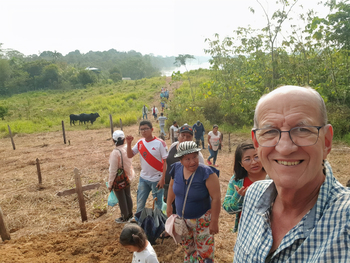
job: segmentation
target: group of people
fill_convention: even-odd
[[[332,168],[326,159],[332,148],[333,128],[328,124],[325,103],[319,93],[313,89],[294,86],[285,86],[276,89],[262,97],[257,104],[254,117],[254,127],[251,133],[253,143],[242,143],[237,146],[234,161],[234,174],[230,180],[222,206],[219,179],[219,172],[215,167],[204,164],[204,160],[199,143],[205,131],[194,126],[186,125],[178,127],[177,123],[173,123],[178,135],[168,152],[164,142],[152,135],[152,123],[141,120],[140,129],[143,137],[132,147],[133,136],[126,136],[127,148],[119,143],[120,133],[113,138],[119,151],[113,150],[110,159],[110,183],[116,170],[112,159],[118,159],[119,154],[124,154],[127,160],[140,152],[141,170],[137,195],[137,212],[142,210],[150,192],[159,199],[156,204],[160,209],[164,200],[167,205],[167,215],[170,219],[174,213],[185,221],[189,231],[180,238],[184,251],[184,262],[213,262],[215,249],[214,235],[219,232],[219,217],[221,206],[229,213],[237,215],[233,230],[238,233],[235,245],[233,262],[350,262],[350,190],[340,184],[333,175]],[[223,142],[215,124],[212,133],[208,133],[208,148],[215,164],[217,147]],[[125,204],[120,203],[122,217],[116,220],[125,222],[138,218],[131,217],[129,197],[130,190],[126,190],[121,198]],[[156,259],[156,254],[147,242],[142,242],[141,246],[131,247],[134,254],[147,251],[147,255]],[[135,246],[139,235],[134,233],[127,243],[123,231],[119,241],[125,246]],[[124,161],[124,169],[129,169],[129,163]],[[135,175],[130,170],[130,178]],[[206,164],[212,164],[208,158]],[[194,125],[200,126],[198,122]]]
[[[143,121],[145,118],[147,121],[148,117],[148,109],[146,105],[143,105],[142,110],[142,117]],[[158,108],[154,105],[151,109],[151,112],[155,120],[157,120],[157,119],[159,112]]]

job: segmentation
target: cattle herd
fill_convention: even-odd
[[[100,115],[96,112],[97,113],[93,113],[87,114],[83,113],[78,115],[72,114],[70,116],[70,125],[75,125],[75,121],[79,121],[79,126],[82,123],[86,124],[86,122],[91,122],[92,125]]]

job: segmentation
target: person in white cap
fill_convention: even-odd
[[[134,177],[134,170],[132,164],[132,159],[127,156],[126,144],[124,144],[125,140],[124,132],[120,130],[116,130],[113,134],[113,140],[116,147],[113,150],[110,155],[109,161],[110,167],[109,165],[108,191],[114,191],[118,199],[121,212],[121,217],[114,220],[118,223],[126,222],[133,217],[133,206],[130,189],[130,184],[123,189],[116,191],[113,188],[113,183],[116,177],[119,168],[123,168],[126,175],[130,182]]]

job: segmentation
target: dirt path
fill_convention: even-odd
[[[73,171],[75,167],[80,170],[83,185],[100,182],[104,186],[108,173],[108,157],[114,146],[111,140],[110,128],[97,130],[70,131],[66,134],[70,144],[65,145],[60,131],[56,132],[18,136],[14,138],[16,145],[16,150],[12,150],[11,142],[9,138],[0,139],[0,165],[1,169],[0,192],[0,205],[11,233],[11,241],[0,242],[0,263],[9,262],[131,262],[132,255],[121,247],[118,242],[119,234],[123,225],[114,223],[114,219],[120,216],[119,208],[106,208],[108,194],[106,187],[84,192],[89,222],[81,223],[78,201],[76,195],[57,197],[56,192],[75,187]],[[223,211],[220,215],[220,233],[215,236],[216,248],[216,262],[232,262],[233,256],[233,248],[237,236],[230,231],[234,224],[234,218]],[[232,153],[229,152],[228,135],[225,135],[223,150],[219,152],[218,161],[220,171],[221,195],[223,200],[229,179],[232,175],[233,165],[233,152],[236,144],[249,139],[249,135],[231,135]],[[348,172],[350,168],[350,148],[340,145],[335,145],[329,157],[329,161],[333,166],[335,175],[344,186],[349,178]],[[165,239],[162,245],[160,240],[154,247],[160,262],[182,262],[183,253],[180,246],[176,246],[172,239]],[[35,163],[36,157],[40,160],[43,184],[39,187]],[[138,125],[123,128],[125,133],[134,135],[136,142],[139,137],[138,132]],[[136,210],[136,193],[138,178],[132,182],[132,195],[134,204]],[[134,157],[133,163],[136,174],[139,175],[140,169],[139,157]],[[208,157],[208,150],[203,150],[204,158]],[[150,197],[147,206],[151,205]],[[166,140],[169,147],[171,141]],[[154,133],[157,134],[158,124]]]

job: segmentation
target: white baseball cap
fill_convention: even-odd
[[[113,140],[117,141],[120,140],[125,139],[125,136],[123,131],[121,130],[116,130],[115,132],[114,130],[113,136]]]

